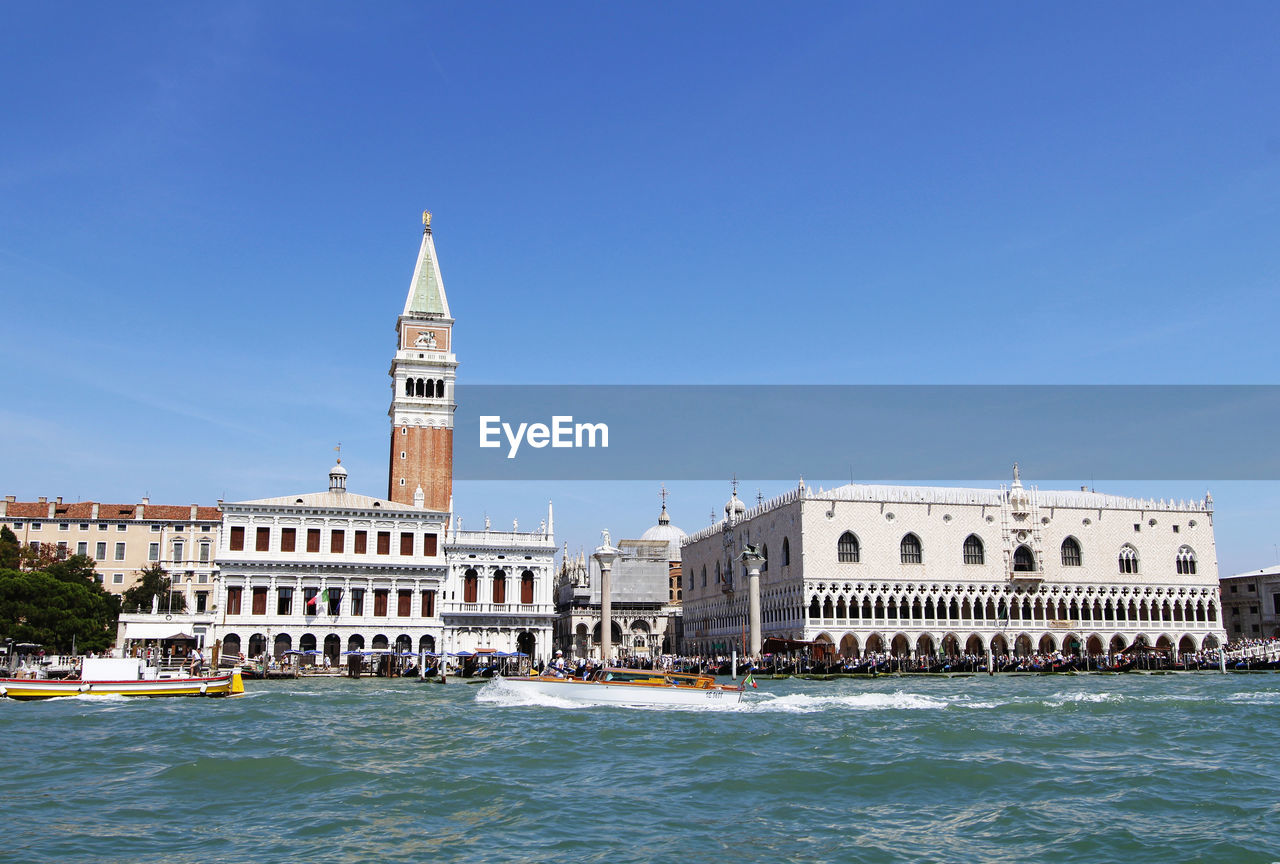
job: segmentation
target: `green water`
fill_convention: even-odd
[[[1280,675],[1187,675],[865,680],[829,682],[764,681],[736,711],[578,707],[523,703],[494,684],[444,687],[407,681],[248,682],[245,698],[140,700],[83,697],[35,703],[0,702],[4,757],[0,780],[5,826],[0,861],[276,862],[280,861],[895,862],[1270,862],[1280,860]]]

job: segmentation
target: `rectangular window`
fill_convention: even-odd
[[[424,535],[424,556],[433,557],[437,555],[437,535],[433,533],[428,533]]]
[[[1273,611],[1276,613],[1280,613],[1280,594],[1273,594]]]
[[[430,618],[435,616],[435,591],[429,590],[425,590],[421,592],[421,613],[422,617]]]
[[[242,587],[231,587],[227,589],[227,614],[232,615],[239,615],[241,611]]]
[[[126,546],[125,542],[118,542],[115,544],[114,555],[114,560],[119,561],[125,560],[125,552]]]
[[[176,541],[173,545],[173,558],[174,562],[180,562],[184,561],[184,543],[181,541]]]
[[[65,560],[68,556],[68,545],[66,541],[59,541],[57,544],[57,556],[58,560]]]
[[[123,573],[117,573],[113,575],[112,580],[113,584],[123,584]]]
[[[397,598],[397,613],[398,617],[408,617],[412,614],[411,611],[412,592],[409,590],[399,590]]]
[[[83,531],[87,531],[90,527],[89,523],[79,523],[79,530]]]
[[[83,541],[77,542],[76,553],[79,556],[87,556],[88,550],[87,542]]]
[[[278,587],[277,611],[277,615],[286,616],[291,615],[293,589],[290,587]]]
[[[128,525],[124,523],[117,523],[116,528],[117,532],[124,532],[128,530]]]
[[[161,530],[161,525],[158,523],[153,523],[149,526],[152,533],[159,533]]]
[[[198,577],[198,582],[201,584],[207,584],[209,580],[209,574],[205,573],[200,573]]]
[[[354,616],[364,616],[363,606],[365,593],[365,589],[361,588],[352,588],[350,615]]]
[[[314,615],[320,613],[319,602],[316,596],[320,593],[320,589],[312,587],[303,588],[304,593],[303,602],[303,615]]]
[[[243,551],[245,540],[245,530],[243,526],[232,526],[230,535],[229,548],[232,551]]]
[[[340,609],[342,593],[342,588],[329,587],[328,590],[328,614],[331,616],[336,616],[340,614]]]
[[[367,550],[367,531],[361,530],[356,530],[354,537],[354,554],[366,554]]]
[[[1251,606],[1248,612],[1252,615],[1257,615],[1259,606]]]
[[[255,551],[262,552],[270,551],[270,527],[258,527],[256,530],[255,547]]]
[[[345,533],[343,529],[335,529],[331,531],[330,554],[341,554],[345,552]]]
[[[266,614],[268,587],[254,587],[252,590],[252,605],[251,614],[260,616]]]
[[[208,592],[196,592],[196,613],[205,613],[207,610],[207,604]]]
[[[210,544],[207,542],[201,542],[199,546],[199,563],[209,563],[210,549]]]
[[[107,556],[107,543],[104,541],[100,541],[95,544],[95,559],[101,561],[105,560]]]
[[[294,552],[296,548],[296,529],[291,527],[281,528],[281,552]]]
[[[390,531],[379,531],[377,535],[377,555],[389,555],[390,545]]]
[[[387,613],[389,589],[375,589],[374,594],[374,606],[373,613],[374,617],[385,617]]]
[[[59,524],[59,531],[70,531],[70,524],[65,522]]]
[[[159,560],[159,550],[160,544],[155,542],[149,544],[148,549],[148,561],[154,562]]]
[[[400,556],[412,556],[414,547],[414,535],[410,532],[402,532],[400,536]]]
[[[107,531],[109,527],[107,523],[98,523],[98,531]]]
[[[307,546],[306,551],[310,553],[318,553],[320,550],[320,529],[308,529],[307,534]]]
[[[33,531],[38,531],[42,529],[42,523],[37,521],[31,523],[30,529]]]

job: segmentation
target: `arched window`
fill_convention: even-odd
[[[789,538],[784,537],[782,549],[782,565],[787,567],[790,563]]]
[[[707,587],[707,569],[704,564],[701,569],[701,583],[702,587]]]
[[[441,378],[435,381],[435,396],[438,398],[443,398],[444,394],[444,382]]]
[[[1080,544],[1074,537],[1068,537],[1063,542],[1061,548],[1061,558],[1063,566],[1078,567],[1082,565],[1082,557]]]
[[[720,563],[721,562],[717,561],[715,570],[716,578],[716,584],[719,585],[722,581],[722,573]]]
[[[505,604],[506,601],[505,596],[506,575],[504,571],[500,570],[494,574],[492,581],[492,602],[495,604]]]
[[[425,395],[425,380],[420,378],[415,381],[416,396],[421,397]]]
[[[840,537],[838,543],[838,561],[844,563],[858,563],[860,560],[860,548],[858,540],[852,532],[846,531]]]
[[[533,572],[529,570],[524,570],[521,576],[520,601],[523,604],[532,604],[534,601],[534,576]]]
[[[1118,561],[1120,574],[1137,574],[1139,571],[1139,561],[1137,552],[1135,548],[1129,544],[1125,544],[1120,551]]]
[[[1034,555],[1031,549],[1024,545],[1020,545],[1015,551],[1013,568],[1014,572],[1035,572],[1036,566]]]
[[[767,544],[763,544],[761,553],[764,560],[763,561],[761,567],[761,572],[768,572],[769,556]]]
[[[913,533],[908,533],[902,540],[900,544],[900,554],[901,562],[905,564],[919,564],[923,562],[921,540]]]
[[[414,380],[410,378],[406,378],[405,383],[405,396],[414,396]]]
[[[820,609],[819,600],[815,595],[812,599],[809,609],[809,618],[814,619],[820,617]]]
[[[972,534],[965,539],[963,547],[963,560],[965,564],[984,564],[985,560],[984,553],[984,547],[981,540],[976,535]]]
[[[1176,560],[1176,572],[1180,575],[1196,575],[1196,557],[1194,552],[1189,546],[1183,545],[1178,550]]]
[[[474,603],[478,602],[478,575],[476,570],[472,569],[468,569],[465,573],[464,578],[464,603]]]

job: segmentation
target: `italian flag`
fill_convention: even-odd
[[[329,599],[327,587],[317,595],[313,596],[308,602],[307,606],[315,606],[319,607],[319,604],[327,603]]]
[[[758,689],[758,685],[756,682],[752,673],[748,671],[748,674],[742,683],[744,688],[749,685],[753,688]]]

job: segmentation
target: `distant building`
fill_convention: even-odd
[[[1280,565],[1220,578],[1225,623],[1228,639],[1280,638]]]
[[[133,587],[141,570],[158,563],[168,574],[176,590],[184,593],[190,608],[205,610],[213,600],[216,546],[222,517],[216,506],[151,504],[147,497],[137,504],[108,504],[92,501],[64,503],[62,497],[19,503],[13,495],[0,502],[0,524],[13,530],[21,544],[51,548],[59,559],[81,554],[91,558],[106,590],[119,594]]]
[[[646,658],[675,651],[682,638],[681,622],[680,543],[686,534],[671,524],[664,502],[657,525],[646,530],[641,539],[618,541],[620,556],[611,568],[612,642],[619,655]],[[598,564],[582,552],[572,560],[566,547],[556,585],[556,645],[570,657],[599,659],[601,602],[601,582]]]
[[[691,536],[683,547],[685,645],[692,651],[712,654],[744,649],[747,608],[746,573],[738,557],[748,542],[764,553],[761,584],[764,635],[825,643],[830,652],[848,656],[887,651],[898,655],[1016,653],[1098,654],[1138,647],[1181,652],[1220,645],[1224,638],[1210,495],[1199,501],[1154,501],[1078,491],[1045,491],[1023,488],[1016,465],[1012,485],[997,489],[848,485],[829,490],[799,488],[750,509],[733,493],[722,521]]]

